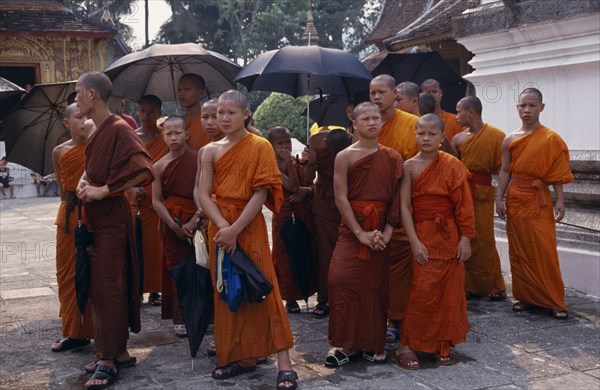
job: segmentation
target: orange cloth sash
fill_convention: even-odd
[[[378,214],[387,212],[388,206],[385,202],[377,201],[372,202],[368,201],[350,201],[350,205],[355,213],[361,213],[365,218],[363,225],[363,231],[371,231],[379,227],[380,219]],[[359,259],[364,260],[369,260],[371,255],[371,251],[369,247],[363,244],[359,244]]]
[[[165,206],[169,211],[171,215],[174,219],[177,218],[181,223],[185,223],[197,212],[197,208],[193,200],[194,199],[190,199],[176,196],[168,196],[164,201]]]
[[[421,195],[412,199],[413,207],[413,218],[415,223],[426,221],[433,221],[439,229],[442,235],[446,239],[450,239],[451,232],[450,231],[447,220],[455,218],[454,217],[453,213],[454,205],[449,197],[437,195]]]
[[[491,174],[486,172],[476,171],[470,170],[470,177],[468,178],[474,203],[476,202],[476,185],[486,186],[490,186],[493,184],[491,183],[492,179]]]
[[[536,195],[536,214],[540,214],[540,208],[547,205],[546,201],[546,197],[544,195],[544,189],[549,185],[540,179],[526,174],[518,173],[513,173],[511,179],[511,186],[519,191],[535,193]]]

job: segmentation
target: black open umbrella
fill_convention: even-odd
[[[427,79],[435,79],[440,83],[443,93],[441,105],[444,110],[450,112],[455,112],[457,103],[461,98],[465,97],[468,82],[455,72],[447,62],[436,52],[429,52],[425,53],[388,53],[386,57],[379,63],[372,72],[373,76],[384,74],[388,74],[393,76],[397,84],[404,81],[411,81],[419,85]]]
[[[306,115],[308,110],[311,119],[316,122],[320,126],[340,126],[346,128],[349,122],[346,111],[347,106],[350,101],[347,96],[331,95],[326,95],[312,98],[309,104],[309,109],[304,111],[304,115]]]
[[[170,274],[176,285],[179,303],[187,331],[191,358],[196,357],[200,345],[207,331],[214,310],[213,289],[209,270],[198,265],[195,260],[195,256],[190,256],[171,269]]]
[[[0,121],[6,117],[18,103],[20,101],[22,94],[28,92],[16,84],[15,84],[10,81],[0,77]]]
[[[135,220],[135,231],[136,247],[138,262],[139,275],[140,295],[143,295],[144,288],[144,264],[143,241],[143,223],[141,215],[141,201],[137,200],[137,210]]]
[[[311,243],[311,233],[304,223],[300,219],[296,218],[292,211],[292,216],[283,223],[281,230],[281,237],[284,242],[289,262],[295,279],[299,287],[305,301],[307,303],[310,292],[311,266],[312,262]]]
[[[132,53],[120,58],[109,66],[105,71],[113,83],[113,95],[127,98],[137,103],[145,94],[154,94],[164,101],[176,101],[176,91],[179,78],[186,73],[193,73],[202,76],[206,83],[206,91],[208,95],[234,88],[232,80],[239,71],[241,67],[221,54],[208,50],[195,43],[183,43],[179,44],[155,44],[141,51]]]
[[[82,205],[80,200],[78,200],[78,225],[74,231],[74,240],[76,248],[76,265],[75,276],[76,298],[81,316],[85,313],[86,306],[88,299],[88,295],[90,283],[90,260],[87,251],[87,247],[92,244],[92,234],[88,231],[86,226],[82,219],[81,212]]]

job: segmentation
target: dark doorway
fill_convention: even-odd
[[[33,86],[34,84],[39,83],[38,77],[39,71],[38,72],[39,66],[26,64],[19,66],[6,66],[5,67],[3,63],[0,67],[0,77],[8,80],[26,89],[27,85]]]

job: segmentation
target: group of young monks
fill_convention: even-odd
[[[230,253],[241,247],[274,287],[262,303],[244,303],[233,313],[215,289],[214,344],[207,352],[218,360],[212,375],[217,381],[253,371],[271,354],[278,354],[277,388],[296,389],[298,381],[288,354],[294,343],[287,315],[301,312],[297,301],[304,298],[294,277],[280,229],[289,218],[302,220],[311,232],[312,274],[308,293],[318,292],[314,318],[329,318],[329,341],[332,346],[323,363],[328,367],[339,367],[359,357],[374,363],[386,362],[385,344],[399,342],[395,355],[399,367],[418,370],[420,364],[415,351],[435,354],[442,366],[456,363],[450,349],[464,340],[469,329],[466,306],[467,296],[504,300],[506,294],[493,234],[494,192],[490,175],[501,172],[494,204],[499,215],[507,221],[515,312],[534,306],[549,308],[557,319],[568,318],[557,255],[554,224],[564,216],[563,184],[572,180],[567,149],[561,138],[538,121],[544,107],[540,91],[530,88],[521,93],[517,107],[523,127],[508,136],[481,120],[482,106],[477,97],[466,97],[458,103],[456,116],[440,109],[442,92],[436,80],[396,85],[392,76],[382,75],[371,80],[370,101],[350,106],[351,132],[326,129],[312,136],[302,157],[292,156],[290,132],[282,125],[269,130],[267,140],[244,122],[250,115],[244,95],[234,89],[201,104],[205,87],[203,78],[189,73],[180,78],[176,94],[186,115],[168,117],[158,126],[162,101],[153,95],[144,96],[139,103],[140,129],[134,130],[107,108],[112,85],[103,73],[93,72],[82,75],[76,83],[77,101],[66,109],[64,122],[73,138],[55,149],[53,158],[60,185],[62,200],[57,218],[57,276],[63,337],[51,347],[56,353],[93,342],[97,359],[83,368],[93,375],[84,386],[95,389],[112,386],[120,370],[137,364],[127,351],[128,332],[140,332],[140,285],[153,304],[161,305],[161,318],[173,320],[177,337],[187,336],[173,281],[167,272],[181,261],[194,255],[193,238],[197,230],[206,233],[211,277],[216,285],[217,249]],[[84,220],[94,237],[88,250],[91,265],[90,302],[82,317],[75,302],[73,230],[77,222],[75,210],[79,198],[83,202]],[[140,280],[133,225],[136,213],[142,217],[144,277]],[[273,250],[271,255],[262,205],[273,211]],[[554,211],[548,185],[552,185],[556,196]],[[502,198],[508,189],[506,207]]]

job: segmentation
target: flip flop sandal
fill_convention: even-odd
[[[118,370],[126,368],[130,368],[135,366],[137,362],[137,358],[135,357],[129,357],[131,358],[121,361],[114,359],[115,366],[116,366]],[[95,371],[98,364],[98,360],[94,362],[89,364],[83,367],[87,374],[93,374]],[[93,367],[92,369],[92,365],[93,363]]]
[[[258,365],[262,365],[267,363],[268,362],[268,358],[266,357],[259,357],[261,358],[257,358],[257,360],[256,364]]]
[[[361,356],[363,359],[372,363],[378,364],[382,364],[386,363],[387,359],[387,354],[384,350],[384,358],[382,359],[376,359],[375,357],[377,354],[373,352],[364,352]]]
[[[211,342],[208,348],[207,349],[206,353],[208,357],[213,357],[217,355],[216,348],[214,342]]]
[[[437,357],[438,359],[438,364],[448,366],[453,365],[457,363],[456,359],[451,355],[444,357],[438,355]]]
[[[527,310],[528,306],[528,305],[521,302],[517,302],[512,306],[512,310],[516,312],[521,312]]]
[[[500,293],[492,294],[489,296],[491,301],[495,301],[495,302],[499,301],[503,301],[507,299],[507,294],[504,292],[498,292]]]
[[[554,308],[556,309],[551,309],[551,313],[553,317],[554,318],[560,320],[564,320],[568,319],[569,314],[567,310],[562,309],[558,308]],[[562,314],[564,315],[559,315]]]
[[[175,335],[180,338],[185,338],[188,336],[187,331],[185,325],[176,325],[175,328]]]
[[[352,354],[354,355],[349,355],[340,349],[334,349],[329,351],[325,359],[324,366],[330,368],[336,368],[346,364],[350,362],[358,357],[358,353]]]
[[[93,385],[85,388],[95,390],[99,389],[103,389],[112,386],[115,382],[118,376],[118,372],[113,369],[109,366],[101,364],[98,364],[94,373],[90,380],[104,380],[108,381],[105,384]]]
[[[420,363],[414,351],[409,351],[407,352],[403,352],[399,354],[395,352],[395,356],[398,366],[404,369],[409,370],[415,370],[420,369]],[[416,365],[410,365],[411,362],[416,362]]]
[[[301,312],[301,309],[299,305],[296,301],[288,301],[285,306],[286,308],[287,313],[293,314],[297,314]]]
[[[243,366],[237,362],[233,362],[223,367],[218,367],[212,372],[212,376],[214,379],[221,380],[227,379],[246,373],[254,372],[256,369],[256,365],[250,366]],[[221,370],[221,375],[216,374],[216,370]]]
[[[161,306],[162,302],[162,298],[160,294],[158,293],[151,293],[148,301],[152,306]]]
[[[277,389],[295,390],[297,388],[298,382],[298,377],[296,372],[291,370],[282,370],[278,372],[277,381]],[[285,381],[291,382],[292,386],[289,387],[281,386],[280,385],[284,384]]]
[[[386,333],[386,343],[394,343],[398,341],[399,341],[400,336],[398,330],[394,328],[387,328]]]
[[[330,310],[327,304],[322,303],[318,303],[312,313],[313,317],[316,318],[320,319],[328,317],[329,315]],[[322,312],[321,314],[317,312],[318,311]]]
[[[77,339],[66,337],[56,341],[56,343],[59,343],[61,345],[59,349],[55,349],[51,348],[52,352],[61,352],[69,350],[89,344],[90,344],[90,340],[88,339]]]

